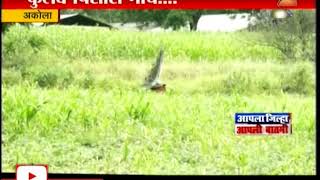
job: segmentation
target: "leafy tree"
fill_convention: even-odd
[[[256,18],[256,23],[251,28],[251,30],[256,31],[265,32],[262,39],[265,45],[273,47],[278,49],[283,55],[285,60],[308,60],[315,61],[315,11],[307,10],[297,10],[295,11],[291,11],[293,15],[282,19],[277,19],[272,16],[272,11],[256,11],[251,14]]]
[[[174,31],[175,30],[179,29],[181,27],[186,26],[186,22],[188,21],[188,16],[186,12],[184,11],[170,11],[167,15],[166,19],[165,17],[164,27],[167,28],[172,27]]]

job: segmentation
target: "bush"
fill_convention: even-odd
[[[37,34],[32,33],[29,37],[28,42],[35,52],[38,52],[40,49],[45,47],[46,45],[47,44],[48,44],[45,38],[41,36],[40,36]]]
[[[309,94],[314,94],[314,81],[312,77],[313,74],[307,66],[303,64],[300,65],[295,67],[289,74],[283,75],[282,88],[283,91],[286,92],[290,93]]]
[[[224,86],[223,91],[224,89],[225,93],[231,94],[229,93],[245,93],[250,90],[251,84],[252,86],[252,81],[250,75],[242,72],[232,72],[232,73],[228,75],[226,79],[223,82]]]
[[[4,33],[9,30],[10,26],[12,26],[12,24],[6,23],[2,23],[2,33]]]
[[[51,71],[45,71],[37,73],[34,77],[35,82],[41,87],[52,87],[56,85],[58,80],[58,77],[56,73]]]
[[[91,87],[94,83],[94,78],[91,73],[92,72],[86,71],[81,82],[81,85],[82,87],[87,89]]]
[[[126,111],[129,117],[133,120],[135,120],[142,123],[146,123],[147,117],[150,115],[151,111],[150,103],[149,102],[145,102],[141,97],[140,100],[135,102],[132,102],[132,104],[126,106]]]
[[[39,66],[30,70],[27,74],[27,78],[29,77],[41,87],[45,87],[49,88],[54,87],[64,88],[69,86],[73,81],[74,77],[72,73],[68,68],[64,67],[59,67],[59,66],[52,68],[45,66],[43,67]]]
[[[29,64],[30,60],[34,54],[33,53],[32,49],[26,44],[24,42],[18,43],[14,41],[4,41],[3,50],[3,66],[6,68],[14,68],[20,70],[24,69],[27,64]]]
[[[60,79],[59,87],[64,88],[65,88],[72,84],[74,80],[74,76],[72,72],[69,69],[65,68],[60,71],[59,72],[59,81]]]
[[[7,31],[4,36],[3,49],[4,67],[14,68],[16,69],[23,70],[27,66],[35,63],[42,58],[35,58],[40,50],[45,48],[48,43],[46,39],[33,29],[30,29],[24,26],[18,24],[11,27]]]
[[[18,71],[16,71],[12,69],[3,69],[2,83],[6,85],[10,85],[17,84],[22,81],[22,77],[20,72]]]

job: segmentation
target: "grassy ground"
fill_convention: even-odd
[[[248,41],[249,33],[187,33],[159,34],[135,32],[112,32],[101,29],[87,29],[55,27],[26,29],[18,26],[10,29],[4,40],[5,52],[4,56],[2,93],[3,113],[3,130],[2,159],[3,171],[13,172],[16,163],[49,163],[49,171],[59,173],[88,173],[197,174],[315,174],[315,129],[314,64],[306,62],[283,63],[276,50],[255,45],[240,48],[241,44],[236,38],[243,37],[243,41]],[[235,112],[291,112],[293,116],[293,134],[288,136],[235,136],[234,131],[234,116]],[[155,58],[157,49],[163,43],[166,49],[164,69],[162,78],[168,85],[168,92],[163,94],[152,93],[141,88],[145,76]]]

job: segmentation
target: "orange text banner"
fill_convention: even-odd
[[[17,23],[21,23],[25,22],[27,23],[36,22],[49,23],[47,22],[55,23],[59,21],[59,10],[55,9],[2,9],[2,17],[1,21],[4,22]]]

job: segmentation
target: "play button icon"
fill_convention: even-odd
[[[16,174],[16,180],[47,180],[48,169],[46,165],[17,165]]]
[[[29,180],[31,180],[37,176],[29,172]]]

